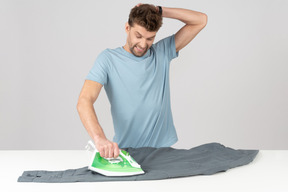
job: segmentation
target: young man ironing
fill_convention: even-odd
[[[100,53],[97,58],[93,67],[90,71],[86,79],[78,100],[77,108],[82,122],[88,133],[95,143],[97,149],[102,157],[117,157],[119,154],[119,148],[134,147],[169,147],[177,142],[177,136],[173,122],[170,103],[169,76],[169,67],[170,61],[178,56],[178,52],[188,44],[207,24],[207,16],[203,13],[185,9],[163,7],[144,4],[139,4],[131,10],[128,21],[125,27],[127,35],[126,43],[123,47],[119,47],[115,49],[107,49]],[[113,141],[107,139],[101,126],[97,118],[93,105],[97,98],[103,86],[110,102],[115,134]],[[182,21],[185,25],[175,34],[161,40],[153,45],[155,37],[162,24],[162,17],[176,19]]]

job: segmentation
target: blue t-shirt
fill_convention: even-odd
[[[142,147],[168,147],[174,144],[178,140],[173,121],[170,102],[169,75],[169,71],[170,61],[178,56],[176,52],[174,34],[152,45],[145,55],[141,57],[137,57],[126,51],[122,46],[115,49],[107,49],[100,53],[95,62],[86,79],[98,82],[103,85],[111,105],[111,112],[113,120],[115,135],[112,141],[117,142],[120,148],[131,147],[137,148]]]

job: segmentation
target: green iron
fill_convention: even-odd
[[[132,158],[128,152],[124,150],[120,150],[119,152],[119,156],[116,158],[105,158],[101,157],[99,152],[97,151],[95,145],[91,142],[93,141],[89,141],[86,147],[86,149],[93,152],[93,154],[89,165],[88,168],[89,169],[96,172],[106,176],[129,176],[143,174],[145,173],[142,169],[140,165]]]

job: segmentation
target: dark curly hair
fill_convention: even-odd
[[[158,12],[155,6],[147,4],[143,4],[139,6],[132,8],[130,12],[128,21],[129,25],[133,27],[134,23],[135,23],[145,28],[146,30],[151,32],[158,31],[162,25],[162,16]]]

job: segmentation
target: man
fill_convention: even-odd
[[[203,13],[185,9],[163,7],[145,4],[139,4],[131,10],[128,21],[125,27],[127,35],[127,40],[125,46],[114,49],[106,49],[98,56],[93,67],[89,73],[86,79],[78,100],[77,108],[82,122],[88,133],[95,143],[97,149],[102,157],[109,158],[119,156],[119,148],[132,147],[169,147],[178,141],[177,136],[173,122],[170,103],[169,76],[169,67],[170,61],[178,56],[178,52],[183,48],[206,26],[207,20],[207,16]],[[97,118],[93,105],[97,98],[103,85],[110,102],[115,134],[113,141],[107,139],[101,126]],[[186,24],[175,34],[161,40],[155,44],[153,44],[156,34],[162,24],[162,17],[176,19],[181,21]]]

